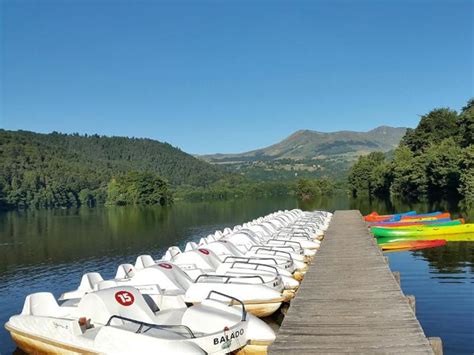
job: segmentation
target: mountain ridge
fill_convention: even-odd
[[[346,130],[331,132],[322,132],[313,130],[303,129],[294,132],[279,142],[268,146],[240,153],[219,153],[213,154],[197,155],[199,158],[212,163],[217,163],[234,159],[241,158],[245,160],[275,160],[282,159],[301,160],[343,155],[356,157],[377,150],[386,152],[397,147],[407,128],[401,127],[394,127],[383,125],[367,131],[354,131]]]
[[[16,131],[0,129],[0,166],[3,170],[16,171],[21,175],[30,169],[36,174],[42,174],[46,171],[54,173],[53,169],[45,169],[49,160],[54,160],[54,164],[72,170],[99,171],[109,178],[118,172],[133,171],[145,171],[157,174],[164,178],[173,185],[187,184],[194,185],[205,185],[221,178],[224,174],[218,167],[214,167],[173,146],[169,143],[147,138],[141,138],[118,136],[68,134],[56,132],[46,133],[39,133],[23,130]],[[23,165],[18,162],[20,158],[27,161]],[[2,175],[0,171],[0,184]]]

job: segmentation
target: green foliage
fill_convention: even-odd
[[[474,140],[474,99],[471,99],[465,107],[463,107],[461,114],[459,118],[459,136],[460,143],[462,147],[467,147],[472,144],[473,144]]]
[[[86,188],[79,191],[78,197],[80,204],[85,206],[92,207],[96,204],[96,200],[92,191],[87,188]]]
[[[321,196],[325,196],[329,195],[333,193],[335,189],[334,183],[327,179],[312,179],[314,180],[306,179],[299,179],[295,187],[295,193],[298,198],[302,200],[310,200],[316,197]]]
[[[461,111],[462,111],[462,113],[468,112],[472,112],[472,111],[474,108],[474,98],[472,98],[467,102],[466,106],[463,107]]]
[[[300,179],[297,184],[293,181],[260,181],[260,182],[249,180],[241,176],[234,175],[220,180],[213,184],[205,188],[201,187],[182,186],[178,188],[175,194],[177,198],[191,201],[214,200],[224,200],[245,197],[254,198],[274,196],[296,195],[300,198],[306,199],[318,196],[326,196],[332,193],[336,189],[336,185],[331,181],[327,179],[311,179],[313,180]]]
[[[176,192],[176,197],[182,199],[190,201],[215,200],[224,200],[245,197],[251,197],[280,196],[293,194],[292,183],[279,181],[267,181],[257,182],[248,180],[241,176],[235,175],[220,180],[207,187],[180,186]]]
[[[474,144],[465,149],[465,153],[461,164],[461,171],[459,191],[464,198],[466,204],[470,207],[474,207]]]
[[[135,205],[139,204],[146,205],[152,205],[156,204],[163,205],[170,204],[173,199],[167,183],[156,174],[145,172],[129,172],[111,179],[107,188],[107,197],[106,204],[111,205]]]
[[[349,176],[349,187],[354,196],[362,193],[388,197],[390,191],[391,195],[407,199],[419,199],[424,197],[435,198],[456,198],[461,197],[469,204],[474,204],[474,155],[473,151],[474,137],[474,99],[470,99],[459,115],[454,111],[447,108],[436,109],[421,118],[419,125],[414,129],[408,130],[398,148],[394,151],[392,160],[388,162],[383,160],[381,155],[370,154],[365,157],[361,157],[351,170]]]
[[[231,173],[237,173],[251,180],[258,181],[279,181],[283,180],[290,181],[295,181],[300,178],[313,179],[323,178],[344,179],[347,174],[351,164],[347,159],[339,158],[315,158],[313,159],[302,159],[297,161],[292,159],[264,160],[260,161],[242,161],[238,163],[229,163],[227,164],[219,163],[219,166],[223,167]]]
[[[443,248],[430,248],[413,252],[414,254],[428,261],[431,269],[435,269],[440,273],[444,274],[474,272],[474,243],[450,242]]]
[[[458,116],[456,112],[447,108],[440,108],[432,111],[427,115],[423,115],[416,129],[408,129],[400,144],[407,146],[410,150],[416,154],[421,154],[434,142],[439,142],[444,139],[458,134],[459,129],[458,122]]]
[[[373,152],[365,156],[361,156],[351,169],[348,180],[349,182],[349,187],[351,192],[354,197],[360,195],[382,195],[388,191],[391,178],[389,166],[386,160],[384,153],[378,152]]]
[[[427,187],[429,195],[433,196],[452,197],[457,191],[460,183],[461,169],[461,163],[463,159],[464,151],[451,137],[444,140],[439,144],[432,144],[426,151],[424,156],[426,160],[426,167]]]
[[[8,205],[5,198],[4,189],[3,185],[0,184],[0,211],[8,209],[9,206]]]
[[[395,151],[395,155],[390,167],[392,173],[393,179],[390,190],[395,196],[401,197],[407,199],[414,199],[427,193],[427,177],[425,172],[426,160],[421,156],[417,156],[407,147],[403,145]]]
[[[146,172],[162,177],[174,185],[187,184],[193,186],[206,186],[226,175],[219,168],[201,161],[167,144],[147,139],[138,139],[134,138],[69,135],[56,133],[48,134],[40,134],[23,131],[16,132],[0,130],[0,208],[14,208],[43,207],[52,208],[84,205],[91,206],[104,203],[111,187],[109,183],[112,177],[120,176],[129,171]]]

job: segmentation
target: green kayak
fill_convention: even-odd
[[[447,222],[439,223],[435,225],[430,225],[399,227],[371,227],[371,231],[374,236],[379,237],[389,237],[406,236],[414,234],[423,234],[419,232],[423,230],[428,230],[428,228],[440,227],[457,226],[462,225],[462,220],[453,220]]]

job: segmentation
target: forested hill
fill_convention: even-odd
[[[199,158],[214,164],[219,165],[232,172],[238,173],[254,180],[286,180],[295,179],[295,176],[307,178],[319,178],[323,177],[338,178],[346,175],[349,169],[359,156],[368,154],[375,151],[387,152],[396,148],[407,128],[397,127],[381,126],[367,132],[342,131],[326,133],[308,130],[301,130],[294,133],[282,141],[268,147],[239,154],[219,154],[199,156]]]
[[[288,159],[293,160],[300,160],[320,158],[328,158],[336,156],[344,156],[348,159],[351,157],[357,157],[373,151],[382,151],[386,152],[397,147],[398,144],[406,132],[406,128],[398,127],[381,126],[367,132],[342,131],[326,133],[308,130],[301,130],[294,133],[282,141],[268,147],[252,151],[239,154],[224,154],[206,155],[199,157],[205,160],[216,163],[223,162]]]
[[[184,184],[198,186],[205,186],[221,178],[225,175],[220,168],[197,159],[168,144],[148,139],[100,136],[96,135],[86,136],[75,134],[70,135],[57,133],[41,134],[25,131],[12,131],[0,130],[0,199],[18,207],[35,205],[56,207],[74,205],[74,200],[79,200],[81,191],[84,196],[91,192],[92,200],[104,200],[107,186],[111,179],[127,171],[148,172],[160,176],[175,186]]]

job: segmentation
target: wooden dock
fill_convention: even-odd
[[[269,354],[322,354],[353,353],[434,354],[433,349],[440,345],[440,341],[430,340],[426,337],[416,317],[410,301],[402,292],[399,284],[388,266],[385,257],[368,231],[367,227],[359,211],[336,211],[329,228],[314,261],[306,275],[284,319],[276,340],[269,350]]]

